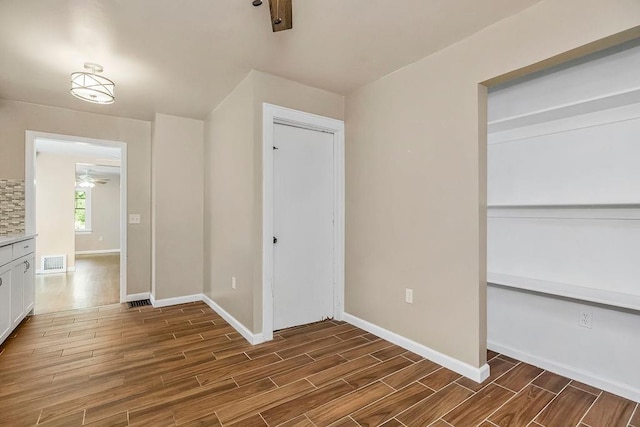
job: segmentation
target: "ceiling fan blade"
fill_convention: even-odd
[[[292,20],[292,0],[269,0],[270,13],[273,32],[276,32],[290,29],[293,27]]]

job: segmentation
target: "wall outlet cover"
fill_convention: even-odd
[[[413,290],[414,289],[406,288],[405,293],[405,302],[409,303],[413,303]]]
[[[580,309],[579,318],[579,326],[584,327],[590,329],[592,329],[593,315],[591,310],[585,309]]]

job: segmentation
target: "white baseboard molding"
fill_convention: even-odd
[[[105,250],[96,250],[80,251],[76,251],[75,254],[78,255],[84,255],[103,254],[116,253],[120,253],[120,249],[107,249]]]
[[[143,300],[150,299],[150,295],[149,291],[144,293],[132,294],[126,296],[126,302],[137,301]]]
[[[578,369],[552,360],[541,357],[492,341],[488,341],[488,348],[499,353],[509,356],[538,367],[580,382],[599,388],[603,390],[626,398],[636,402],[640,401],[640,388],[634,387],[604,378],[600,377],[596,374]]]
[[[191,295],[169,298],[163,299],[156,299],[152,295],[148,296],[152,303],[153,307],[158,308],[170,306],[175,305],[184,304],[193,302],[202,301],[202,294],[195,294]]]
[[[35,274],[39,275],[58,274],[64,274],[68,272],[75,272],[77,268],[73,267],[69,267],[65,270],[67,271],[45,271],[40,269],[36,269]]]
[[[153,306],[157,308],[199,301],[203,302],[222,317],[226,321],[252,345],[256,345],[265,342],[264,337],[262,333],[257,334],[253,334],[249,329],[210,298],[203,294],[197,294],[186,296],[171,298],[157,300],[153,294],[136,294],[135,297],[144,295],[147,297],[139,299],[143,299],[149,298]]]
[[[489,377],[489,365],[487,364],[479,368],[473,366],[446,355],[395,333],[352,315],[344,312],[341,319],[349,323],[419,355],[440,365],[462,375],[479,383],[483,381]]]
[[[230,314],[209,297],[203,294],[202,297],[202,301],[206,303],[210,307],[217,313],[226,321],[252,345],[256,345],[265,342],[264,337],[262,333],[257,334],[253,334],[249,329]]]

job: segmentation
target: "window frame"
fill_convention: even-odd
[[[74,228],[76,234],[88,234],[92,233],[92,221],[91,223],[92,212],[91,205],[92,207],[91,198],[92,189],[88,187],[82,187],[76,186],[74,190]],[[75,213],[77,208],[75,204],[76,200],[76,194],[79,192],[85,192],[85,228],[83,229],[75,228]]]

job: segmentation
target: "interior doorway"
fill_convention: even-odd
[[[35,313],[44,313],[100,306],[125,301],[126,291],[126,147],[124,143],[26,131],[26,232],[36,234],[36,286]]]
[[[341,319],[344,308],[344,122],[268,104],[263,104],[263,340],[272,340],[274,329],[317,321],[329,317]]]

